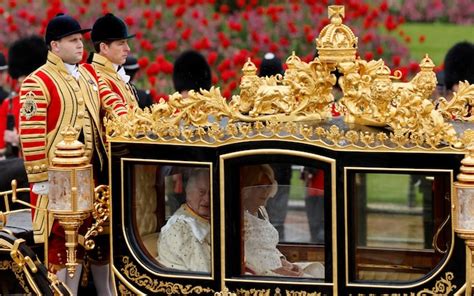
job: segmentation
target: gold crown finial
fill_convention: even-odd
[[[77,140],[76,140],[78,133],[72,126],[69,125],[61,131],[61,135],[63,136],[63,140],[56,145],[56,149],[54,152],[55,156],[52,160],[52,164],[56,166],[66,167],[75,166],[80,166],[88,164],[89,160],[85,155],[84,144]]]
[[[252,62],[250,58],[249,57],[247,61],[244,65],[242,69],[243,72],[245,76],[256,75],[257,75],[257,68],[253,62]]]
[[[390,76],[391,72],[389,67],[385,65],[381,65],[376,71],[377,78],[388,79],[390,79]]]
[[[331,21],[332,25],[333,24],[339,25],[342,24],[342,18],[346,17],[345,16],[345,11],[344,6],[338,5],[330,5],[328,9],[328,17]]]
[[[292,55],[287,58],[286,63],[289,69],[295,68],[294,67],[295,63],[300,62],[301,62],[301,60],[295,53],[295,51],[292,51]]]
[[[318,50],[320,60],[323,62],[333,63],[337,63],[350,61],[351,62],[355,61],[358,41],[351,29],[342,23],[342,19],[344,16],[344,6],[334,5],[328,7],[328,13],[331,23],[325,26],[320,33],[319,37],[316,40],[316,46]]]
[[[63,129],[60,133],[63,138],[64,142],[69,143],[71,143],[75,141],[77,135],[77,131],[70,125],[67,126],[67,127]]]
[[[430,59],[428,54],[425,54],[425,56],[422,60],[420,64],[420,67],[421,69],[427,71],[425,70],[432,71],[430,70],[434,69],[435,65],[431,59]]]
[[[472,142],[468,147],[467,150],[465,157],[462,159],[461,163],[460,174],[457,175],[457,180],[461,183],[463,183],[474,184],[474,146]]]

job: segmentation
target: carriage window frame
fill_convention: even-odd
[[[222,278],[224,282],[244,283],[255,282],[279,282],[299,286],[304,286],[311,285],[320,286],[337,287],[337,274],[338,270],[337,251],[336,185],[336,159],[314,153],[281,149],[253,149],[249,150],[221,154],[219,158],[220,190],[220,201],[221,237],[222,241],[221,246],[221,254]],[[330,215],[325,214],[325,224],[330,224],[326,229],[330,228],[330,243],[325,241],[325,260],[326,274],[323,279],[298,278],[290,277],[256,276],[249,276],[232,270],[226,258],[230,255],[236,256],[240,259],[242,254],[229,254],[227,248],[228,245],[237,243],[236,241],[241,242],[241,237],[236,237],[232,233],[230,229],[240,229],[240,217],[230,225],[225,225],[225,221],[229,220],[225,209],[231,207],[230,200],[236,197],[234,193],[226,196],[226,193],[232,192],[232,183],[225,178],[229,177],[235,179],[236,174],[241,166],[256,164],[290,163],[296,165],[303,165],[305,163],[310,163],[313,161],[324,163],[327,167],[324,171],[326,177],[331,185],[330,191],[326,197],[331,201],[330,210]],[[240,206],[237,210],[239,217],[241,213]],[[244,161],[254,157],[253,162]],[[239,197],[236,202],[240,203],[240,192]]]
[[[141,267],[151,274],[166,278],[177,278],[205,280],[214,280],[216,273],[215,263],[216,263],[215,251],[214,226],[216,219],[214,211],[214,199],[215,185],[213,173],[214,163],[207,161],[191,161],[169,160],[154,159],[132,158],[120,158],[120,163],[121,173],[120,177],[121,185],[121,218],[123,222],[121,226],[125,242],[127,247],[134,259],[141,263]],[[130,185],[127,193],[131,193],[127,200],[125,197],[125,186],[126,182],[125,175],[127,168],[130,174],[134,172],[133,167],[135,164],[142,165],[154,165],[156,168],[162,166],[193,167],[201,167],[209,170],[209,189],[210,217],[209,221],[210,225],[210,236],[211,242],[210,251],[211,263],[210,265],[211,269],[210,273],[193,272],[168,268],[164,267],[154,258],[150,257],[147,250],[143,247],[143,243],[137,227],[134,204],[135,200],[133,191],[133,176],[130,176]],[[126,209],[130,211],[129,215],[124,214]]]
[[[434,175],[445,174],[449,179],[449,192],[451,201],[454,193],[454,171],[451,169],[435,169],[431,168],[423,169],[405,168],[371,167],[356,167],[348,166],[343,168],[344,174],[344,237],[345,269],[346,287],[353,287],[362,286],[385,287],[411,288],[427,282],[438,276],[449,262],[454,250],[454,245],[455,235],[452,220],[451,209],[447,209],[451,216],[450,225],[450,231],[451,239],[449,248],[435,267],[423,276],[418,279],[413,281],[387,282],[388,281],[360,280],[356,279],[354,274],[356,261],[355,257],[349,254],[355,254],[357,243],[356,237],[349,233],[350,229],[349,224],[353,222],[352,218],[354,209],[349,208],[354,205],[355,196],[350,196],[350,184],[354,183],[355,176],[359,173],[370,174],[397,174],[404,175],[415,174]]]

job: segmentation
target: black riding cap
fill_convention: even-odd
[[[49,45],[51,41],[55,41],[68,36],[78,33],[82,34],[91,31],[91,29],[82,29],[80,25],[77,20],[70,16],[60,13],[50,20],[48,24],[46,29],[45,40],[47,45]]]
[[[92,41],[94,42],[119,40],[133,38],[136,34],[128,35],[128,29],[124,21],[110,13],[107,14],[97,19],[92,28],[91,37]]]

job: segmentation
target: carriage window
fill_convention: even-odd
[[[240,166],[239,175],[242,228],[242,264],[241,273],[245,275],[320,278],[324,278],[325,270],[324,266],[325,228],[324,202],[327,197],[325,186],[325,175],[323,169],[286,164],[260,164]]]
[[[377,280],[399,282],[405,282],[419,279],[429,273],[440,261],[449,248],[451,231],[448,221],[449,209],[450,178],[448,174],[393,174],[371,173],[354,173],[352,180],[351,192],[348,198],[352,203],[352,220],[349,224],[349,230],[355,244],[354,249],[355,253],[352,276],[354,280]]]
[[[135,226],[143,249],[147,255],[157,261],[162,268],[184,271],[210,273],[211,269],[211,240],[210,217],[211,205],[210,171],[208,167],[194,166],[135,164],[133,168],[133,186]]]

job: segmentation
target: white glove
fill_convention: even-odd
[[[48,181],[44,181],[42,182],[34,183],[32,188],[32,192],[39,195],[47,195],[49,191],[49,183]]]

